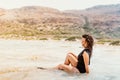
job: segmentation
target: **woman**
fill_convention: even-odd
[[[76,55],[72,53],[68,53],[65,60],[64,64],[59,64],[56,68],[60,70],[63,70],[67,72],[74,73],[89,73],[89,66],[88,66],[90,63],[90,59],[92,55],[92,52],[94,40],[93,40],[92,36],[85,34],[83,35],[82,36],[82,45],[84,48],[81,53],[77,56]]]

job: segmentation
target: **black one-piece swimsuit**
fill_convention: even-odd
[[[76,67],[79,71],[81,73],[85,73],[86,71],[84,62],[83,55],[82,55],[84,52],[85,50],[87,54],[88,52],[89,58],[89,65],[90,63],[90,50],[88,49],[84,49],[78,56],[78,62]]]

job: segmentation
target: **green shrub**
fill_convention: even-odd
[[[49,40],[46,38],[41,38],[38,40]]]
[[[109,44],[111,45],[120,45],[120,41],[114,41]]]
[[[110,42],[112,42],[112,40],[106,39],[101,39],[99,40],[95,43],[100,44],[104,44]]]
[[[76,41],[76,37],[70,37],[66,39],[64,40],[66,41]]]

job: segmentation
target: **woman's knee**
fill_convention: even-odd
[[[72,55],[74,53],[70,52],[66,55]]]
[[[63,70],[63,64],[59,64],[58,67],[58,69]]]
[[[67,56],[69,57],[74,56],[70,53],[68,53]]]

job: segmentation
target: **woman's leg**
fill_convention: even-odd
[[[69,73],[79,73],[78,69],[75,67],[63,64],[59,64],[57,67],[57,69],[62,70]]]
[[[68,53],[65,60],[64,64],[67,65],[71,64],[74,68],[75,66],[76,68],[78,60],[77,59],[75,56],[70,53]]]
[[[74,72],[76,73],[77,72],[79,72],[77,68],[76,68],[78,60],[77,61],[77,57],[76,57],[70,53],[68,53],[65,60],[64,64],[59,64],[58,66],[54,67],[54,69],[65,70],[63,71],[75,73]],[[71,65],[72,66],[69,65],[70,63]]]

